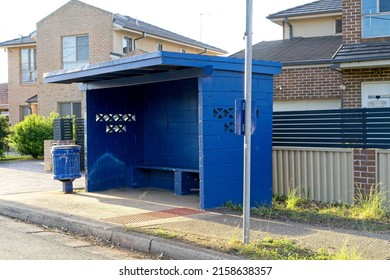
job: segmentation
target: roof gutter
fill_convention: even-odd
[[[142,35],[139,39],[146,38],[146,36],[148,37],[166,41],[169,42],[175,43],[177,44],[178,43],[184,46],[190,47],[196,49],[204,50],[207,49],[207,51],[211,51],[220,54],[227,54],[227,52],[223,50],[215,49],[212,48],[210,49],[194,45],[194,44],[187,43],[177,40],[175,40],[160,36],[138,31],[131,28],[128,28],[114,23],[114,25],[115,27],[126,31],[131,32]],[[143,37],[144,35],[145,33],[145,37]]]
[[[0,45],[0,49],[5,49],[18,47],[35,46],[36,46],[36,43],[32,42],[28,42],[28,43],[6,44]]]
[[[136,42],[141,39],[143,39],[147,37],[147,34],[144,32],[143,32],[141,37],[134,39],[135,43]]]
[[[374,60],[369,60],[369,59],[364,61],[360,60],[354,60],[344,61],[338,60],[340,61],[335,61],[335,65],[340,69],[351,69],[366,68],[385,67],[389,67],[390,65],[390,57],[385,57],[379,60],[378,59]]]

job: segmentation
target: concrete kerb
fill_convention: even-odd
[[[162,255],[166,258],[180,260],[225,260],[242,259],[236,256],[222,253],[170,240],[168,240],[140,233],[132,232],[124,232],[123,228],[106,223],[73,216],[62,213],[51,212],[17,203],[8,201],[0,200],[0,214],[6,216],[53,228],[70,231],[70,232],[86,236],[93,236],[107,240],[122,247],[149,254],[158,256]]]

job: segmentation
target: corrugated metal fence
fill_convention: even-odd
[[[382,192],[387,196],[387,200],[388,200],[390,205],[390,151],[388,150],[377,150],[376,153],[377,166],[376,173],[376,180],[379,184],[380,190]]]
[[[273,147],[273,194],[288,194],[289,188],[293,188],[298,187],[304,195],[313,200],[328,202],[337,201],[348,203],[352,203],[354,194],[353,161],[353,154],[352,149],[301,148],[281,147]]]

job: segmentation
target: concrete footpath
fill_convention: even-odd
[[[52,180],[52,173],[43,170],[43,161],[27,161],[0,162],[0,214],[43,225],[67,230],[79,234],[96,236],[135,250],[174,259],[237,259],[238,257],[182,242],[175,241],[137,232],[137,231],[148,232],[159,230],[164,233],[173,233],[201,244],[221,244],[225,241],[242,238],[242,217],[223,208],[214,209],[210,211],[199,210],[199,197],[195,195],[183,196],[175,196],[172,192],[158,189],[120,189],[94,193],[84,192],[84,178],[75,180],[74,185],[75,192],[71,194],[61,194],[61,182]],[[364,259],[379,260],[390,259],[390,233],[376,234],[367,232],[327,228],[292,222],[285,222],[251,217],[251,242],[266,237],[292,239],[304,246],[316,250],[322,248],[337,252],[343,245],[357,250]]]

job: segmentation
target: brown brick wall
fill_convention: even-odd
[[[274,100],[283,100],[306,99],[335,99],[340,98],[340,90],[341,76],[339,72],[331,70],[328,65],[323,67],[316,67],[287,69],[283,69],[281,74],[274,76],[274,84],[275,88],[274,93]],[[281,90],[277,88],[281,85]]]
[[[360,108],[362,105],[362,88],[361,86],[362,82],[373,82],[390,81],[390,67],[385,68],[369,68],[353,69],[349,69],[343,70],[343,83],[347,86],[346,90],[343,95],[343,101],[344,108]]]
[[[359,43],[361,40],[361,0],[343,0],[343,13],[342,17],[343,25],[343,43]]]
[[[43,73],[62,69],[62,36],[68,36],[89,34],[89,45],[90,63],[95,63],[110,60],[110,53],[113,48],[113,35],[112,14],[108,12],[78,1],[72,1],[59,9],[37,23],[37,58],[39,94],[39,114],[44,115],[48,115],[53,111],[58,111],[58,102],[81,101],[83,105],[84,98],[82,94],[78,89],[77,85],[63,85],[43,84]]]

